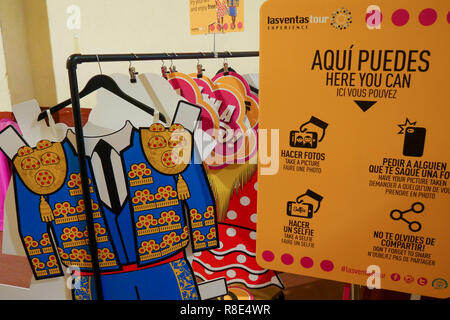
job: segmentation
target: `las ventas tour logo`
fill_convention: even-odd
[[[328,23],[330,18],[327,16],[316,16],[318,17],[312,15],[308,16],[303,16],[295,15],[297,16],[285,17],[272,17],[268,16],[267,18],[268,30],[300,30],[308,28],[308,24],[313,23]]]

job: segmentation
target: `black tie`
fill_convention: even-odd
[[[121,206],[117,189],[116,180],[115,182],[113,167],[111,161],[112,146],[103,140],[100,140],[94,149],[94,151],[98,154],[101,161],[104,176],[111,205],[111,211],[117,215],[119,215],[121,211]]]

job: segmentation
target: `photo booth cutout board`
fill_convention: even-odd
[[[377,8],[368,8],[373,2],[355,1],[270,0],[263,5],[261,12],[261,91],[260,129],[279,130],[279,147],[271,155],[279,160],[279,170],[273,175],[264,175],[265,165],[261,164],[258,180],[258,219],[257,258],[261,266],[286,272],[362,285],[370,284],[384,289],[442,298],[449,297],[450,266],[449,197],[450,134],[448,101],[450,97],[448,77],[450,70],[448,42],[444,41],[450,29],[449,17],[450,1],[377,1]],[[286,61],[291,69],[280,74],[279,61]],[[380,53],[381,67],[377,67]],[[343,63],[344,51],[347,55]]]
[[[59,278],[55,279],[49,279],[42,281],[37,281],[33,279],[29,289],[0,285],[0,295],[17,297],[19,299],[36,299],[40,296],[44,299],[66,299],[70,298],[70,293],[67,289],[64,278]],[[5,215],[5,224],[9,226],[4,235],[4,252],[8,252],[15,255],[26,256],[22,244],[17,232],[18,228],[14,202],[14,195],[13,188],[10,188],[7,204],[8,220]],[[187,129],[192,132],[197,128],[196,124],[200,112],[200,108],[183,102],[174,92],[178,102],[175,105],[174,111],[169,114],[174,123],[182,124]],[[11,128],[7,128],[1,133],[0,147],[11,159],[18,149],[26,143],[23,140],[19,139],[16,132]],[[226,285],[223,279],[217,279],[212,281],[204,282],[198,285],[199,293],[202,299],[210,299],[216,297],[225,295],[227,291]],[[185,249],[187,258],[192,264],[192,254],[189,247]],[[42,291],[51,291],[53,295],[43,295]],[[101,129],[100,133],[109,129],[96,126],[92,126],[92,128],[97,127]],[[42,129],[37,132],[42,134]],[[88,150],[90,145],[87,143]],[[170,92],[173,92],[170,87]]]
[[[205,0],[203,1],[189,1],[190,23],[190,30],[192,35],[221,33],[240,32],[244,32],[244,0]]]

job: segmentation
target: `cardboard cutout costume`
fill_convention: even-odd
[[[260,267],[256,261],[256,253],[257,187],[257,173],[255,170],[252,176],[239,190],[234,192],[228,206],[228,211],[219,221],[220,248],[194,254],[193,268],[196,276],[204,280],[210,280],[220,277],[225,277],[228,285],[228,298],[242,300],[253,300],[270,299],[277,295],[284,287],[276,272]]]
[[[192,103],[198,103],[200,99],[215,107],[219,120],[219,129],[233,129],[233,137],[240,137],[225,154],[229,155],[224,162],[206,161],[208,178],[214,193],[219,223],[218,231],[220,239],[220,248],[196,253],[192,265],[196,276],[205,281],[209,281],[219,278],[225,278],[228,288],[228,294],[221,299],[255,300],[271,299],[277,296],[284,287],[276,272],[260,267],[256,261],[256,236],[257,168],[256,164],[259,100],[258,96],[251,89],[245,78],[234,72],[216,74],[213,80],[205,76],[198,78],[196,74],[189,75],[191,79],[178,73],[169,75],[169,81],[176,90],[180,90],[180,94]],[[214,154],[218,155],[223,149],[224,141],[218,141],[215,151],[209,160],[214,160]],[[208,110],[204,109],[202,114],[208,114]],[[244,136],[238,133],[244,131]],[[195,92],[202,93],[195,96]],[[231,141],[225,141],[228,145]],[[219,140],[217,134],[215,138]]]
[[[198,287],[184,252],[190,238],[194,252],[216,248],[218,244],[214,201],[202,163],[193,147],[192,134],[181,125],[175,124],[167,128],[160,124],[154,124],[148,128],[136,129],[128,122],[124,128],[110,135],[97,138],[88,157],[88,172],[101,275],[101,283],[105,299],[168,299],[194,300],[199,299]],[[63,276],[62,265],[79,269],[76,273],[78,283],[73,290],[73,299],[78,300],[97,299],[92,274],[92,258],[88,243],[88,237],[77,155],[70,133],[63,142],[40,141],[35,148],[28,147],[11,126],[0,133],[0,145],[4,153],[12,158],[19,231],[36,280]]]

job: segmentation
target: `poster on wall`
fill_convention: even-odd
[[[241,32],[244,31],[244,0],[189,0],[190,20],[191,35],[237,32]]]
[[[433,297],[448,298],[450,276],[449,235],[450,180],[449,103],[448,76],[450,70],[448,42],[443,41],[450,29],[450,1],[436,1],[355,1],[270,0],[263,5],[261,13],[261,86],[260,135],[266,128],[270,142],[272,174],[265,173],[266,164],[261,163],[259,174],[257,260],[262,267],[303,275]],[[279,68],[273,68],[281,61],[289,62],[290,69],[280,75]],[[276,130],[280,139],[273,139]]]

